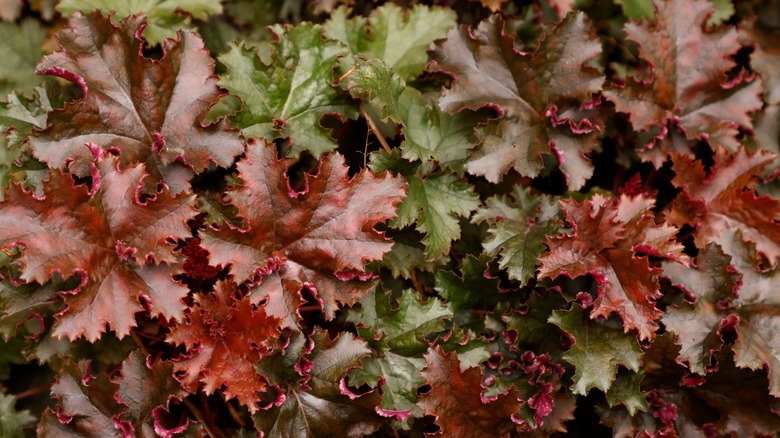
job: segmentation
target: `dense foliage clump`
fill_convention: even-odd
[[[589,0],[377,2],[358,0],[212,1],[0,0],[0,229],[0,436],[127,436],[416,437],[546,436],[573,433],[589,436],[766,436],[780,432],[780,197],[776,176],[780,167],[780,3],[746,0]]]

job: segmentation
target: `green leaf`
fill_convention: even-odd
[[[407,11],[392,3],[388,3],[373,10],[369,18],[360,17],[348,18],[349,10],[342,7],[333,12],[330,19],[325,25],[325,36],[340,41],[350,47],[352,53],[381,59],[404,79],[411,80],[422,73],[428,61],[427,49],[432,42],[446,36],[448,30],[456,25],[456,15],[454,10],[446,8],[432,8],[422,5],[417,5]]]
[[[349,376],[351,385],[358,386],[365,384],[374,389],[382,382],[382,396],[381,407],[389,415],[400,414],[399,420],[405,420],[410,413],[416,417],[423,415],[421,409],[415,406],[417,399],[417,388],[425,383],[420,373],[426,364],[422,356],[429,346],[426,336],[444,330],[444,319],[453,317],[449,308],[433,297],[423,304],[419,296],[414,290],[404,290],[398,300],[398,307],[393,307],[391,301],[391,293],[376,289],[362,300],[360,309],[351,309],[347,319],[358,324],[358,332],[366,339],[375,339],[372,357],[366,359],[361,367],[352,371]]]
[[[381,336],[381,343],[391,350],[399,354],[410,356],[420,355],[428,349],[430,343],[424,338],[429,334],[439,332],[445,329],[444,320],[453,316],[451,309],[435,298],[431,298],[426,302],[422,302],[418,293],[410,289],[404,290],[397,301],[397,307],[391,301],[391,293],[376,289],[360,300],[361,308],[349,310],[348,320],[372,330],[377,336]],[[367,332],[359,330],[365,339],[370,339],[375,336],[364,336]]]
[[[655,12],[652,0],[616,0],[616,2],[622,6],[625,15],[629,18],[635,20],[640,20],[644,18],[653,19]]]
[[[398,216],[391,221],[390,225],[396,228],[402,228],[416,223],[416,229],[426,235],[422,241],[426,247],[426,259],[432,259],[444,255],[450,250],[451,242],[459,238],[461,232],[458,217],[468,217],[479,205],[479,198],[470,185],[452,174],[436,174],[423,179],[415,175],[405,177],[409,184],[406,198],[398,205]]]
[[[574,385],[571,389],[574,394],[586,395],[591,388],[596,388],[606,392],[610,389],[618,371],[618,365],[622,365],[630,370],[638,372],[642,356],[642,352],[634,334],[628,334],[617,328],[611,328],[589,319],[582,307],[575,304],[570,311],[555,310],[548,321],[557,325],[571,336],[575,342],[571,349],[562,357],[576,367],[576,371],[573,377]]]
[[[27,410],[17,411],[15,408],[16,396],[0,393],[0,436],[7,437],[16,437],[25,436],[23,429],[35,423],[36,418]]]
[[[41,77],[35,74],[35,68],[39,60],[44,54],[42,47],[46,32],[39,21],[29,18],[18,23],[0,22],[0,47],[0,58],[2,62],[0,66],[0,97],[14,90],[28,91],[41,82]]]
[[[505,197],[493,197],[488,199],[485,206],[479,209],[471,220],[475,223],[487,221],[489,225],[489,236],[483,243],[484,252],[492,256],[500,254],[499,267],[507,270],[509,277],[526,284],[528,280],[535,277],[539,258],[546,249],[546,235],[554,235],[560,224],[554,219],[561,209],[549,197],[532,196],[529,189],[517,185],[514,192],[515,202]]]
[[[469,149],[475,146],[477,141],[473,129],[487,119],[472,111],[462,111],[452,115],[440,110],[437,105],[415,88],[408,87],[404,81],[385,64],[377,60],[370,59],[359,63],[357,68],[349,76],[348,87],[352,95],[380,108],[383,116],[403,125],[402,132],[404,140],[401,144],[402,156],[409,160],[435,160],[441,165],[461,170]]]
[[[426,259],[424,249],[417,240],[418,245],[404,240],[405,234],[393,236],[394,243],[391,251],[385,254],[382,260],[376,263],[376,265],[388,268],[394,277],[401,277],[407,279],[411,279],[415,270],[426,272],[433,272],[441,265],[445,263],[445,257],[429,260]],[[419,237],[419,234],[415,232],[406,233],[402,230],[401,233],[412,234],[410,237]]]
[[[559,358],[562,351],[560,344],[560,332],[550,325],[548,321],[554,310],[563,309],[567,303],[560,293],[550,291],[543,295],[532,293],[527,302],[523,312],[511,311],[502,316],[508,330],[513,330],[517,335],[516,344],[525,349],[530,349],[539,353],[558,353],[553,356]]]
[[[606,394],[610,408],[619,405],[624,405],[633,417],[638,411],[647,412],[648,406],[645,393],[641,391],[640,386],[644,377],[644,371],[636,372],[620,369],[616,379]]]
[[[732,0],[710,0],[714,7],[714,11],[707,22],[707,27],[712,27],[720,25],[729,20],[735,14],[735,8]]]
[[[350,386],[368,385],[371,389],[379,387],[381,381],[382,395],[380,408],[390,415],[397,413],[402,413],[399,419],[410,413],[412,417],[422,417],[423,411],[415,405],[418,399],[416,390],[425,383],[421,373],[426,363],[422,357],[407,357],[390,352],[386,352],[381,357],[375,356],[365,359],[361,368],[353,370],[349,375]]]
[[[333,87],[333,70],[340,56],[348,55],[348,49],[340,43],[332,41],[323,41],[321,26],[305,23],[295,27],[276,25],[271,28],[279,42],[261,45],[258,49],[241,43],[231,45],[231,50],[218,58],[227,68],[227,73],[220,77],[219,84],[243,101],[243,110],[231,118],[233,126],[241,129],[246,137],[266,137],[269,141],[280,138],[288,138],[292,146],[290,154],[296,156],[306,149],[317,158],[324,153],[335,149],[337,144],[320,124],[321,118],[327,114],[337,114],[344,118],[356,118],[357,111],[346,96],[338,89]]]
[[[440,270],[435,274],[437,292],[447,301],[454,311],[462,309],[470,313],[471,308],[493,308],[497,302],[499,292],[499,279],[486,276],[486,272],[490,259],[484,256],[478,259],[469,255],[463,259],[463,264],[460,277],[453,272]]]
[[[127,16],[137,14],[147,15],[148,24],[143,33],[143,37],[152,45],[160,43],[167,38],[175,38],[178,29],[191,29],[191,17],[199,19],[206,19],[209,15],[222,14],[222,0],[145,0],[123,1],[118,2],[113,0],[61,0],[55,8],[62,14],[68,16],[80,11],[87,12],[98,9],[107,14],[111,11],[115,11],[114,20],[118,21]]]

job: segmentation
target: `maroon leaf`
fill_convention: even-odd
[[[364,281],[365,262],[379,259],[391,249],[392,242],[374,229],[375,224],[395,216],[396,204],[403,199],[405,184],[401,178],[385,174],[379,177],[367,171],[349,179],[343,156],[336,154],[323,158],[316,176],[307,176],[307,189],[302,192],[293,192],[285,175],[288,160],[276,160],[273,146],[263,143],[251,147],[245,160],[239,162],[238,167],[243,184],[227,192],[247,224],[246,231],[229,226],[217,231],[210,231],[203,236],[202,246],[210,252],[212,265],[232,265],[232,272],[239,281],[246,281],[259,274],[259,283],[253,294],[256,302],[267,297],[269,314],[283,318],[286,325],[295,326],[297,309],[301,302],[300,291],[305,286],[319,299],[327,316],[332,318],[339,302],[350,305],[370,290],[372,283]]]
[[[38,427],[37,434],[42,437],[59,437],[63,436],[84,437],[119,437],[132,436],[132,425],[120,417],[124,407],[113,397],[119,387],[104,374],[93,376],[90,372],[89,363],[85,360],[77,364],[66,363],[51,390],[52,396],[59,400],[54,416],[48,410]]]
[[[440,105],[445,111],[455,112],[465,108],[474,109],[489,107],[497,109],[503,117],[490,123],[481,131],[482,143],[466,166],[468,172],[486,177],[490,182],[498,182],[512,167],[524,176],[537,176],[543,168],[542,154],[554,154],[569,179],[569,188],[579,189],[592,174],[593,168],[586,154],[596,146],[594,130],[598,129],[596,120],[589,119],[594,97],[601,89],[604,75],[590,65],[601,53],[601,46],[584,13],[568,14],[564,20],[547,31],[544,39],[533,53],[523,53],[517,50],[513,38],[505,33],[503,20],[497,15],[481,23],[473,30],[463,26],[450,31],[446,40],[436,44],[431,53],[435,68],[450,74],[454,79],[451,89],[444,92],[440,99]]]
[[[185,306],[181,300],[188,290],[171,279],[177,268],[171,246],[165,240],[191,236],[186,222],[196,215],[193,195],[171,196],[166,189],[144,203],[138,200],[138,189],[144,177],[144,165],[131,166],[120,172],[113,157],[99,162],[99,178],[95,178],[92,197],[85,186],[74,186],[71,176],[54,171],[44,189],[44,199],[36,199],[13,184],[0,211],[0,247],[23,245],[25,249],[19,260],[24,266],[21,279],[27,282],[33,281],[43,284],[57,271],[65,278],[75,274],[81,275],[81,285],[64,298],[68,307],[60,315],[53,335],[73,339],[83,336],[90,341],[96,340],[109,324],[120,338],[126,336],[135,324],[134,314],[143,310],[142,300],[150,304],[152,314],[180,320]]]
[[[750,113],[762,108],[760,80],[748,82],[741,73],[730,80],[727,74],[737,65],[732,57],[741,47],[736,29],[720,27],[710,31],[704,28],[713,10],[711,2],[704,0],[655,0],[656,20],[626,23],[625,29],[629,39],[640,45],[640,54],[652,67],[652,76],[645,80],[630,78],[625,87],[605,91],[604,95],[614,102],[619,112],[628,113],[635,130],[643,130],[663,126],[668,121],[675,122],[669,127],[681,130],[688,139],[705,139],[714,147],[725,147],[735,151],[740,145],[737,136],[739,127],[752,128]],[[657,143],[654,147],[664,147],[664,143]],[[668,150],[659,154],[666,156]]]
[[[431,387],[430,391],[421,396],[418,404],[427,415],[433,415],[444,436],[453,437],[501,436],[517,429],[521,421],[517,417],[524,402],[518,401],[517,390],[513,388],[505,394],[498,395],[493,399],[486,398],[483,394],[483,373],[475,366],[462,371],[459,359],[456,352],[447,354],[439,347],[428,351],[425,356],[427,367],[422,373],[426,381]]]
[[[768,394],[765,373],[736,367],[730,352],[717,354],[718,370],[699,380],[693,380],[686,377],[685,370],[676,360],[680,348],[675,345],[670,334],[657,337],[644,356],[643,368],[648,371],[642,385],[644,389],[664,389],[653,391],[649,401],[650,406],[659,422],[658,428],[672,427],[679,436],[773,436],[780,427],[780,401]]]
[[[191,392],[196,391],[200,383],[207,395],[221,388],[226,399],[236,398],[253,413],[259,409],[260,394],[268,389],[266,378],[255,372],[254,365],[273,351],[278,337],[280,320],[268,315],[263,307],[258,308],[251,304],[248,296],[237,300],[235,283],[218,282],[213,295],[196,295],[195,304],[188,313],[187,323],[173,327],[167,339],[168,343],[184,345],[190,354],[175,363],[175,370],[182,385]]]
[[[725,231],[732,228],[739,229],[746,241],[755,243],[758,251],[767,257],[771,265],[775,265],[780,257],[780,224],[776,220],[780,215],[780,200],[765,196],[758,196],[752,189],[756,184],[755,178],[762,173],[763,169],[776,159],[776,155],[764,151],[751,154],[742,149],[733,154],[719,148],[715,153],[713,169],[706,173],[702,161],[695,161],[687,156],[673,154],[674,169],[676,175],[672,183],[683,190],[674,201],[671,211],[667,213],[667,221],[679,227],[688,224],[696,227],[695,242],[698,247],[703,248],[710,242],[714,242]]]
[[[256,428],[265,436],[344,437],[355,438],[367,436],[379,429],[383,419],[376,412],[380,401],[378,393],[372,392],[358,397],[346,390],[346,374],[352,369],[360,366],[361,361],[371,352],[366,342],[349,333],[341,333],[332,340],[327,332],[317,327],[307,341],[307,348],[293,365],[286,361],[260,365],[274,368],[274,372],[285,371],[278,369],[285,364],[295,369],[295,383],[288,381],[288,388],[278,405],[255,413],[253,417]],[[285,353],[295,357],[295,352],[289,347]]]
[[[669,278],[675,286],[682,287],[695,303],[684,303],[677,307],[670,307],[662,320],[667,329],[676,335],[676,343],[682,347],[678,360],[687,362],[690,370],[701,375],[705,374],[710,366],[712,355],[721,349],[723,344],[720,329],[733,322],[729,322],[727,306],[736,296],[735,291],[740,283],[740,277],[729,264],[730,260],[717,245],[712,244],[699,253],[696,267],[686,267],[673,263],[665,263],[663,267],[665,277]]]
[[[139,30],[145,25],[143,16],[130,16],[115,24],[97,12],[87,16],[76,14],[71,18],[69,27],[57,34],[60,50],[43,58],[38,68],[40,74],[57,76],[75,83],[82,88],[83,98],[66,104],[62,110],[55,110],[49,114],[47,128],[32,135],[30,144],[36,157],[56,168],[67,168],[80,176],[88,176],[91,155],[84,145],[91,142],[105,149],[114,148],[119,150],[122,165],[138,162],[145,163],[154,183],[162,178],[177,193],[186,189],[191,171],[179,165],[169,166],[179,159],[198,173],[214,162],[221,166],[230,166],[234,158],[245,150],[237,133],[229,130],[224,120],[204,127],[202,121],[220,95],[213,72],[214,63],[199,37],[188,31],[182,32],[177,40],[163,41],[164,56],[160,61],[144,57],[141,52],[142,43]]]
[[[174,398],[182,399],[188,394],[173,377],[174,366],[172,362],[157,361],[152,364],[146,356],[138,350],[134,350],[123,363],[120,371],[121,375],[113,381],[118,385],[116,398],[119,402],[128,407],[123,417],[132,423],[138,435],[153,436],[153,432],[156,428],[154,416],[154,412],[160,409],[167,409],[170,401]]]
[[[572,200],[561,202],[574,233],[548,239],[549,253],[543,255],[540,276],[554,278],[563,275],[573,278],[588,274],[595,276],[599,290],[590,318],[607,317],[614,311],[623,318],[625,331],[637,329],[640,339],[652,339],[658,326],[656,321],[662,314],[651,299],[659,297],[658,275],[660,270],[649,266],[646,254],[683,262],[682,247],[673,240],[678,229],[665,224],[657,225],[650,211],[653,201],[642,196],[631,198],[625,195],[616,200],[609,200],[597,195],[593,199],[578,203]]]

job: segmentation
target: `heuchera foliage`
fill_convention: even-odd
[[[773,436],[780,432],[780,163],[780,6],[756,0],[461,0],[426,2],[197,0],[122,2],[99,0],[0,0],[0,244],[0,436],[70,437],[237,436],[303,437],[538,436]]]

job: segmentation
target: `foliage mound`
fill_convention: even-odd
[[[780,143],[780,5],[752,0],[590,0],[380,2],[356,0],[214,1],[0,0],[0,92],[0,435],[73,437],[232,436],[304,437],[533,436],[773,436],[780,431]]]

